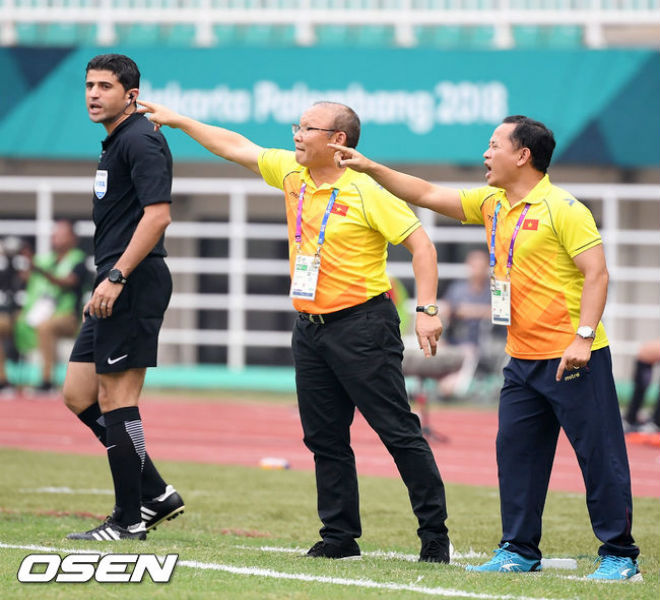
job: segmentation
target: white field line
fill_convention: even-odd
[[[552,569],[577,570],[577,560],[570,558],[543,558],[542,563],[543,569]],[[386,551],[378,550],[369,552],[362,552],[362,556],[370,556],[388,559],[402,560],[416,563],[419,557],[415,554],[408,554],[391,551]],[[454,550],[452,545],[450,551],[451,561],[451,566],[466,567],[464,563],[455,562],[456,559],[463,559],[484,558],[488,556],[487,554],[474,551],[471,547],[469,551],[463,553]],[[257,547],[245,545],[236,545],[235,548],[253,550],[257,549],[266,552],[292,553],[303,554],[307,551],[302,548],[296,548],[272,546],[263,546]]]
[[[362,556],[370,556],[380,558],[402,560],[412,562],[417,562],[419,558],[419,554],[409,554],[398,552],[377,550],[375,551],[368,551],[362,552]],[[261,546],[236,545],[235,548],[249,550],[258,550],[266,552],[281,553],[304,554],[308,551],[306,548],[295,547]],[[465,553],[454,551],[451,552],[451,559],[482,558],[488,556],[484,553],[479,553],[471,549]]]
[[[176,565],[201,570],[210,570],[221,571],[233,574],[277,579],[323,583],[351,587],[416,592],[424,595],[457,598],[467,598],[481,600],[558,600],[539,597],[518,596],[508,594],[504,595],[478,593],[448,588],[430,587],[425,587],[413,584],[402,584],[391,582],[380,582],[368,579],[354,579],[311,575],[302,573],[287,573],[256,567],[240,567],[236,566],[185,560],[180,560]],[[81,550],[69,548],[59,548],[35,545],[27,545],[9,544],[0,542],[0,548],[30,550],[44,552],[54,552],[62,554],[69,554],[78,552],[104,554],[104,552],[87,548]]]

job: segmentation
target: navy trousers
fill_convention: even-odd
[[[350,443],[350,427],[357,407],[370,425],[377,433],[392,456],[408,490],[411,503],[419,524],[418,535],[423,539],[446,536],[446,505],[444,485],[429,446],[422,434],[419,419],[411,411],[407,398],[401,364],[403,348],[399,331],[399,320],[393,303],[389,300],[374,299],[346,317],[324,324],[315,324],[302,318],[295,320],[292,342],[295,363],[298,400],[305,444],[314,455],[318,500],[318,513],[323,525],[319,532],[325,541],[341,544],[361,536],[358,487],[355,459]]]
[[[585,484],[587,505],[594,534],[602,543],[598,554],[610,554],[635,558],[639,553],[631,534],[632,518],[632,500],[629,467],[617,397],[613,377],[610,351],[607,347],[593,352],[587,366],[578,370],[566,370],[561,381],[556,383],[555,376],[560,359],[538,360],[512,359],[504,370],[505,380],[500,397],[498,434],[496,443],[503,533],[502,544],[508,541],[511,550],[529,558],[541,559],[539,545],[542,529],[542,515],[560,427],[564,430],[575,451]]]

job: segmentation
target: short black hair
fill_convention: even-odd
[[[106,70],[115,74],[118,80],[122,85],[125,91],[134,88],[139,88],[140,80],[140,72],[135,62],[127,56],[119,54],[103,54],[96,56],[89,61],[86,68],[86,73],[90,70]]]
[[[515,124],[515,128],[509,137],[516,148],[526,147],[530,149],[532,166],[537,170],[545,174],[550,164],[553,152],[556,145],[553,132],[542,123],[522,115],[513,115],[505,118],[502,122]]]
[[[347,137],[345,145],[351,148],[356,148],[359,141],[361,130],[361,122],[356,112],[351,108],[346,105],[337,102],[327,101],[314,102],[314,105],[327,105],[335,107],[335,114],[333,128],[337,131],[343,131]]]

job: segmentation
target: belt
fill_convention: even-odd
[[[297,313],[301,320],[308,321],[318,325],[330,323],[361,311],[387,300],[390,300],[390,296],[389,292],[385,292],[373,297],[364,303],[333,312],[324,314],[316,314],[301,312]]]

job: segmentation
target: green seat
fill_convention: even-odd
[[[552,26],[547,28],[546,35],[546,46],[550,48],[569,48],[571,49],[583,47],[583,29],[578,25],[564,25],[562,26]]]
[[[196,29],[195,25],[189,24],[178,24],[170,26],[160,26],[160,43],[168,46],[185,47],[193,47],[195,44]]]
[[[38,45],[40,37],[39,34],[39,28],[37,24],[33,23],[18,23],[15,25],[15,29],[18,45]]]
[[[118,44],[130,46],[140,46],[155,45],[159,43],[160,30],[158,26],[154,24],[135,24],[127,25],[121,24],[115,26],[115,30]]]
[[[541,27],[533,25],[517,25],[512,27],[512,33],[515,47],[520,48],[540,48],[542,35]]]
[[[237,43],[236,39],[237,37],[237,27],[234,25],[226,25],[216,25],[213,29],[216,42],[215,43],[216,45],[221,46],[232,45]]]
[[[48,24],[40,26],[40,39],[37,44],[47,46],[73,46],[77,45],[77,26],[73,24]]]
[[[78,26],[78,32],[77,36],[78,44],[83,45],[89,46],[93,46],[97,44],[97,24],[83,24]]]
[[[494,40],[495,32],[493,26],[478,26],[474,27],[467,27],[463,28],[463,47],[473,49],[490,49],[494,48]]]
[[[385,25],[378,25],[368,26],[364,25],[351,27],[348,38],[348,43],[354,45],[362,47],[371,47],[382,48],[394,45],[394,27]]]
[[[348,44],[349,34],[349,28],[344,25],[320,25],[315,27],[316,39],[316,44],[320,46],[335,46]]]
[[[461,27],[453,26],[419,26],[415,27],[415,33],[420,47],[441,48],[446,48],[459,47],[461,42]]]

